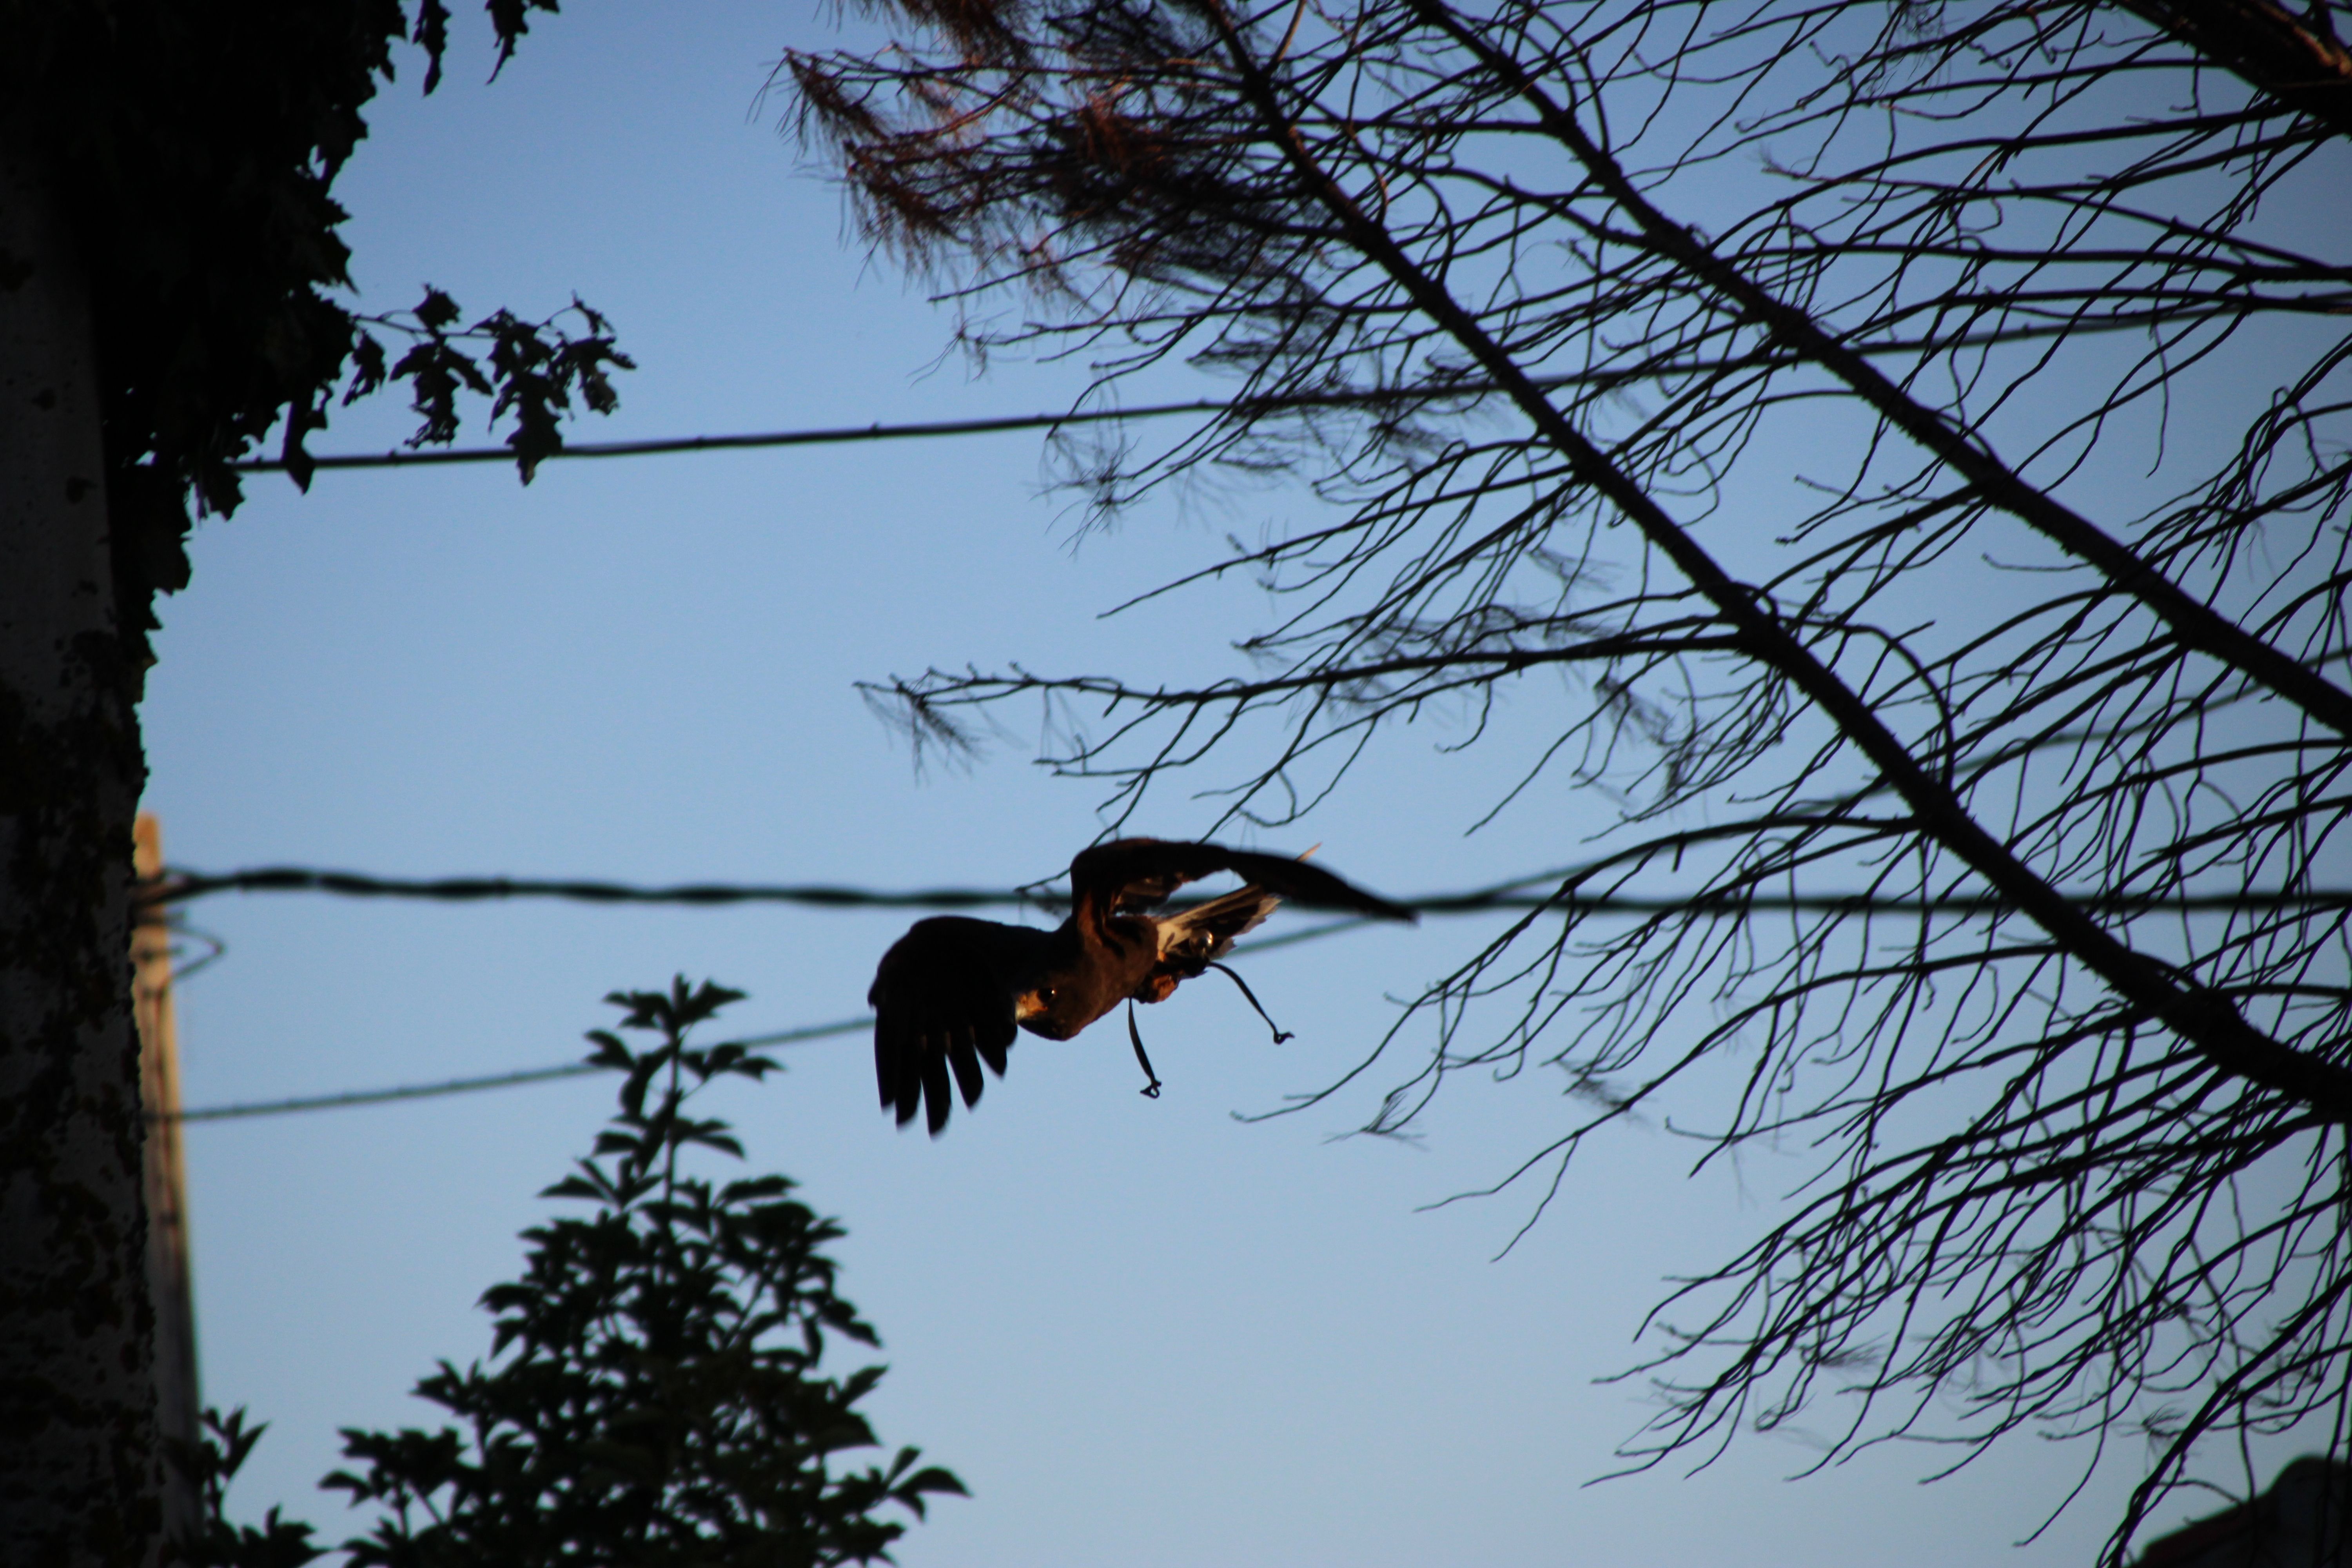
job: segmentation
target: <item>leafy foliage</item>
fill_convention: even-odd
[[[283,419],[284,456],[298,483],[309,478],[302,440],[319,428],[355,353],[352,387],[386,379],[366,325],[406,337],[416,346],[387,373],[411,384],[427,424],[419,439],[450,439],[456,388],[481,389],[517,421],[511,439],[524,477],[558,443],[555,420],[576,389],[600,413],[614,406],[605,367],[627,368],[599,316],[576,303],[584,338],[500,310],[457,335],[410,317],[362,319],[329,293],[350,283],[332,182],[367,130],[362,112],[407,40],[425,50],[427,93],[438,83],[450,17],[444,0],[421,0],[413,16],[395,0],[0,0],[0,101],[10,106],[3,155],[40,177],[63,211],[85,268],[98,351],[121,626],[142,656],[154,595],[185,585],[189,491],[201,510],[231,512],[241,497],[233,464]],[[556,10],[555,0],[488,0],[501,67],[526,29],[529,12]],[[22,261],[0,254],[0,284],[21,271]]]
[[[372,1534],[346,1545],[359,1568],[518,1568],[557,1563],[801,1565],[882,1561],[905,1524],[873,1516],[888,1504],[922,1517],[929,1493],[964,1493],[958,1478],[903,1447],[887,1464],[835,1473],[835,1457],[877,1442],[857,1405],[883,1374],[870,1364],[839,1378],[817,1374],[830,1335],[872,1347],[877,1334],[835,1290],[835,1266],[822,1249],[845,1233],[789,1196],[794,1184],[773,1174],[717,1184],[680,1170],[680,1154],[698,1149],[741,1156],[726,1122],[687,1114],[687,1100],[715,1079],[763,1077],[776,1064],[735,1044],[689,1047],[687,1035],[741,994],[678,979],[667,991],[614,994],[623,1029],[657,1033],[660,1044],[636,1053],[614,1031],[594,1031],[592,1060],[624,1073],[619,1113],[574,1171],[544,1195],[595,1205],[594,1214],[531,1228],[526,1273],[481,1298],[497,1318],[491,1360],[461,1369],[446,1362],[415,1391],[458,1419],[462,1429],[344,1432],[352,1466],[323,1483],[389,1510]]]
[[[959,1479],[901,1447],[887,1465],[834,1474],[835,1456],[877,1443],[857,1405],[883,1374],[871,1365],[837,1379],[815,1375],[830,1334],[874,1347],[877,1334],[834,1289],[835,1266],[821,1248],[845,1233],[788,1196],[794,1184],[774,1174],[717,1184],[679,1171],[679,1154],[697,1147],[742,1156],[725,1121],[685,1115],[686,1101],[716,1079],[764,1077],[776,1064],[738,1044],[690,1048],[686,1036],[741,994],[678,979],[667,991],[614,994],[623,1028],[659,1033],[660,1045],[638,1054],[613,1031],[593,1031],[592,1061],[623,1072],[619,1111],[590,1156],[542,1195],[595,1204],[596,1214],[531,1229],[525,1278],[486,1291],[481,1302],[496,1315],[491,1364],[442,1365],[415,1392],[461,1419],[464,1430],[345,1431],[346,1457],[360,1463],[321,1483],[389,1510],[371,1535],[344,1543],[358,1568],[524,1568],[554,1563],[705,1564],[769,1568],[884,1561],[905,1524],[872,1516],[889,1504],[923,1517],[929,1494],[965,1494]],[[267,1426],[207,1410],[202,1437],[169,1456],[202,1492],[203,1523],[195,1537],[172,1543],[181,1568],[299,1568],[322,1554],[310,1526],[270,1510],[260,1528],[227,1522],[224,1494]]]
[[[411,447],[449,444],[461,427],[457,402],[460,392],[493,399],[492,420],[512,412],[515,426],[509,438],[526,484],[541,460],[562,448],[560,416],[571,411],[574,394],[593,412],[609,415],[619,404],[607,370],[635,368],[632,361],[616,349],[606,318],[576,297],[568,308],[541,321],[527,321],[502,309],[464,329],[456,329],[463,312],[448,295],[428,285],[418,307],[394,315],[357,317],[352,374],[341,401],[347,406],[392,382],[407,382],[422,423],[407,443]],[[387,370],[387,351],[369,325],[410,338],[410,347]],[[298,481],[306,484],[310,471],[296,440],[289,438],[288,462]],[[576,318],[585,329],[581,336],[564,329],[565,318]]]
[[[272,1507],[260,1528],[233,1525],[224,1517],[226,1489],[268,1427],[266,1423],[247,1426],[241,1407],[224,1417],[215,1408],[204,1411],[202,1432],[193,1444],[166,1439],[168,1461],[195,1482],[201,1499],[202,1521],[194,1539],[173,1542],[165,1555],[167,1563],[175,1561],[184,1568],[299,1568],[323,1554],[323,1549],[311,1543],[312,1525],[281,1519],[280,1509]]]

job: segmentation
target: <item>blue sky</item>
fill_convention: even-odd
[[[1418,1146],[1347,1139],[1370,1100],[1242,1124],[1351,1064],[1388,1024],[1389,1004],[1475,948],[1477,922],[1435,921],[1265,953],[1248,972],[1296,1040],[1276,1049],[1230,989],[1201,984],[1144,1019],[1167,1095],[1146,1102],[1118,1030],[1017,1047],[1009,1077],[936,1143],[877,1113],[862,1037],[788,1047],[786,1076],[726,1100],[759,1169],[782,1169],[849,1228],[843,1289],[882,1331],[890,1373],[868,1408],[886,1442],[917,1444],[971,1484],[901,1544],[907,1566],[1012,1564],[2076,1563],[2091,1559],[2130,1475],[2116,1466],[2037,1543],[2010,1551],[2072,1483],[2080,1458],[2022,1439],[1932,1488],[1933,1453],[1880,1450],[1809,1480],[1803,1434],[1747,1440],[1696,1478],[1680,1468],[1588,1488],[1648,1413],[1640,1384],[1611,1384],[1663,1279],[1727,1257],[1805,1167],[1768,1155],[1687,1179],[1696,1148],[1654,1125],[1612,1134],[1528,1239],[1497,1261],[1534,1194],[1425,1206],[1494,1180],[1559,1123],[1559,1085],[1536,1079],[1452,1094]],[[1229,584],[1105,620],[1098,612],[1207,558],[1226,529],[1306,515],[1313,501],[1280,489],[1154,509],[1082,541],[1030,435],[548,467],[528,489],[500,468],[321,475],[309,496],[263,477],[238,514],[199,527],[194,587],[168,603],[143,717],[169,858],[205,870],[285,862],[383,871],[992,887],[1050,876],[1098,831],[1096,791],[1033,768],[1017,732],[976,768],[918,774],[852,682],[940,664],[1199,674],[1264,618],[1255,589]],[[495,86],[470,34],[433,100],[405,73],[341,184],[363,308],[404,308],[429,279],[475,311],[553,310],[574,290],[611,315],[640,366],[591,439],[1003,415],[1066,405],[1080,373],[1001,359],[983,378],[944,352],[954,319],[848,236],[842,203],[759,100],[778,52],[835,36],[814,10],[719,3],[651,8],[582,0],[535,28]],[[518,1231],[607,1109],[605,1085],[581,1080],[412,1104],[190,1127],[188,1149],[205,1396],[273,1424],[232,1501],[248,1517],[277,1502],[335,1537],[357,1521],[314,1485],[338,1459],[335,1428],[429,1420],[405,1391],[437,1361],[488,1350],[477,1294],[515,1269]],[[751,993],[730,1021],[750,1033],[849,1017],[903,915],[795,910],[628,910],[527,903],[459,907],[231,895],[190,910],[228,952],[180,994],[186,1099],[202,1106],[496,1072],[570,1059],[609,989],[709,975]],[[1387,744],[1377,774],[1266,848],[1304,849],[1380,891],[1406,897],[1547,866],[1610,819],[1607,801],[1546,785],[1489,833],[1463,837],[1504,775],[1505,741],[1475,769],[1438,755],[1460,732],[1436,719]],[[388,447],[414,421],[391,405],[341,414],[319,451]],[[1168,796],[1139,828],[1188,837],[1216,809]]]

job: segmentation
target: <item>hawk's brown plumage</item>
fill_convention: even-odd
[[[1053,931],[950,915],[919,921],[883,956],[868,996],[876,1010],[876,1064],[881,1103],[904,1125],[923,1107],[935,1137],[950,1120],[951,1073],[968,1108],[977,1104],[982,1089],[982,1063],[1001,1077],[1017,1026],[1051,1039],[1069,1039],[1124,1000],[1160,1002],[1229,949],[1234,938],[1259,923],[1282,900],[1411,921],[1414,914],[1304,861],[1202,843],[1131,838],[1094,846],[1073,860],[1071,916]],[[1251,885],[1203,905],[1161,919],[1144,912],[1189,881],[1229,870]]]

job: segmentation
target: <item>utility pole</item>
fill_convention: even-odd
[[[131,952],[134,973],[134,1016],[140,1046],[142,1098],[145,1116],[144,1190],[147,1218],[147,1268],[155,1317],[154,1357],[158,1434],[164,1442],[195,1443],[199,1436],[200,1400],[190,1264],[170,931],[163,905],[136,905]],[[201,1500],[188,1478],[168,1466],[163,1481],[165,1538],[193,1531],[200,1523]],[[152,885],[163,871],[160,820],[142,812],[134,827],[134,871],[141,885]]]

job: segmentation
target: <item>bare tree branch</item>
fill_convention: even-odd
[[[955,294],[975,345],[1091,357],[1101,393],[1176,361],[1239,383],[1225,408],[1159,447],[1060,447],[1101,516],[1167,485],[1290,477],[1327,510],[1227,548],[1158,592],[1246,573],[1276,606],[1222,681],[939,668],[866,689],[919,747],[976,748],[1007,700],[1040,706],[1045,762],[1103,784],[1122,823],[1177,775],[1231,820],[1286,824],[1349,784],[1395,732],[1443,715],[1457,755],[1509,724],[1529,760],[1496,782],[1483,825],[1575,787],[1614,808],[1601,844],[1542,848],[1544,895],[1409,998],[1383,1042],[1293,1105],[1333,1105],[1394,1069],[1363,1130],[1406,1133],[1460,1073],[1540,1079],[1567,1096],[1555,1135],[1498,1173],[1549,1203],[1600,1128],[1657,1114],[1712,1160],[1801,1152],[1807,1173],[1755,1246],[1675,1288],[1640,1363],[1661,1413],[1624,1450],[1640,1466],[1832,1411],[1823,1460],[1892,1440],[1946,1445],[1958,1463],[2017,1431],[2084,1438],[2086,1468],[2128,1436],[2147,1443],[2146,1480],[2108,1543],[2111,1564],[2168,1488],[2211,1479],[2224,1440],[2315,1423],[2315,1444],[2352,1453],[2352,920],[2332,905],[2227,903],[2252,889],[2301,899],[2340,882],[2352,803],[2352,269],[2310,237],[2352,182],[2338,37],[2347,7],[1759,0],[1304,0],[1244,11],[1208,0],[1005,1],[948,30],[912,8],[892,52],[789,58],[805,133],[837,157],[870,236]],[[1277,401],[1368,384],[1395,390],[1380,408]]]

